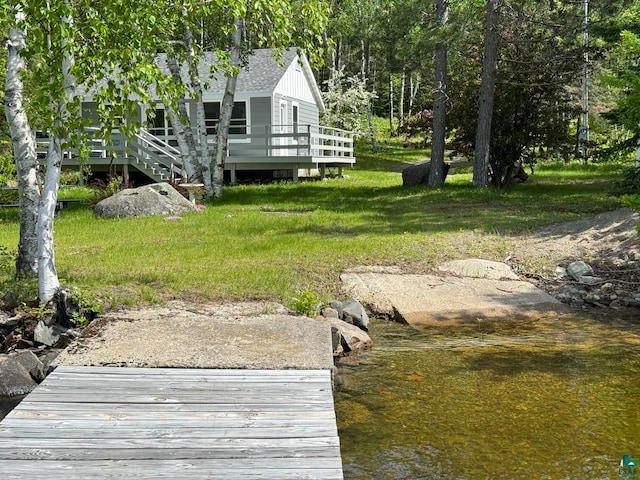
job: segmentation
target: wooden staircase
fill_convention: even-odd
[[[157,182],[164,182],[171,181],[177,177],[183,177],[182,163],[179,150],[145,130],[141,130],[128,142],[127,155],[133,159],[132,166]]]

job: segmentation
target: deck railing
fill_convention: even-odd
[[[355,160],[353,153],[353,137],[352,132],[335,128],[316,125],[291,124],[293,125],[276,125],[246,126],[246,134],[229,134],[228,155],[228,163],[264,162],[269,163],[294,161],[294,157],[304,158],[306,163],[325,164],[353,164]],[[85,143],[89,150],[88,158],[84,161],[89,165],[97,163],[105,164],[120,159],[133,158],[140,169],[151,173],[156,170],[171,178],[182,175],[183,171],[180,151],[173,146],[175,139],[174,135],[156,136],[145,130],[141,130],[132,137],[128,137],[117,130],[113,130],[109,142],[97,136],[98,128],[87,129],[87,139]],[[45,154],[50,140],[40,135],[36,135],[38,154]],[[65,151],[63,157],[81,163],[77,148]],[[215,135],[209,135],[208,141],[213,144],[215,140]]]

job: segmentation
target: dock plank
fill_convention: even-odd
[[[156,368],[86,367],[60,366],[0,423],[0,469],[3,478],[62,478],[66,480],[100,478],[218,478],[227,480],[270,479],[288,479],[335,480],[343,478],[331,383],[331,372],[327,370],[212,370]]]

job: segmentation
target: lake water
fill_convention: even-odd
[[[624,453],[640,459],[640,326],[623,321],[575,319],[495,323],[480,322],[463,327],[413,329],[406,326],[379,321],[372,326],[374,348],[364,355],[340,362],[337,378],[336,406],[346,480],[383,479],[618,479],[618,465]]]

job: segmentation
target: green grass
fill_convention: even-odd
[[[552,222],[571,220],[620,207],[620,200],[609,193],[614,182],[621,177],[622,166],[589,166],[583,169],[558,163],[540,167],[527,183],[502,190],[471,188],[471,172],[465,165],[454,167],[443,190],[401,187],[400,165],[411,156],[399,156],[391,150],[358,155],[357,168],[346,171],[348,178],[309,182],[227,187],[221,200],[208,202],[206,210],[182,215],[182,220],[170,221],[157,217],[114,220],[96,219],[87,205],[71,204],[55,222],[56,265],[62,282],[102,296],[113,305],[163,301],[172,297],[194,300],[273,299],[291,303],[297,292],[312,290],[322,297],[341,295],[337,288],[341,271],[360,265],[399,265],[408,271],[426,271],[444,260],[479,256],[498,261],[513,253],[513,242],[518,235]],[[0,245],[14,250],[19,235],[16,212],[2,212],[0,219]],[[4,269],[0,280],[10,285],[10,269]],[[424,150],[410,154],[429,157]],[[82,193],[74,190],[75,198]]]

